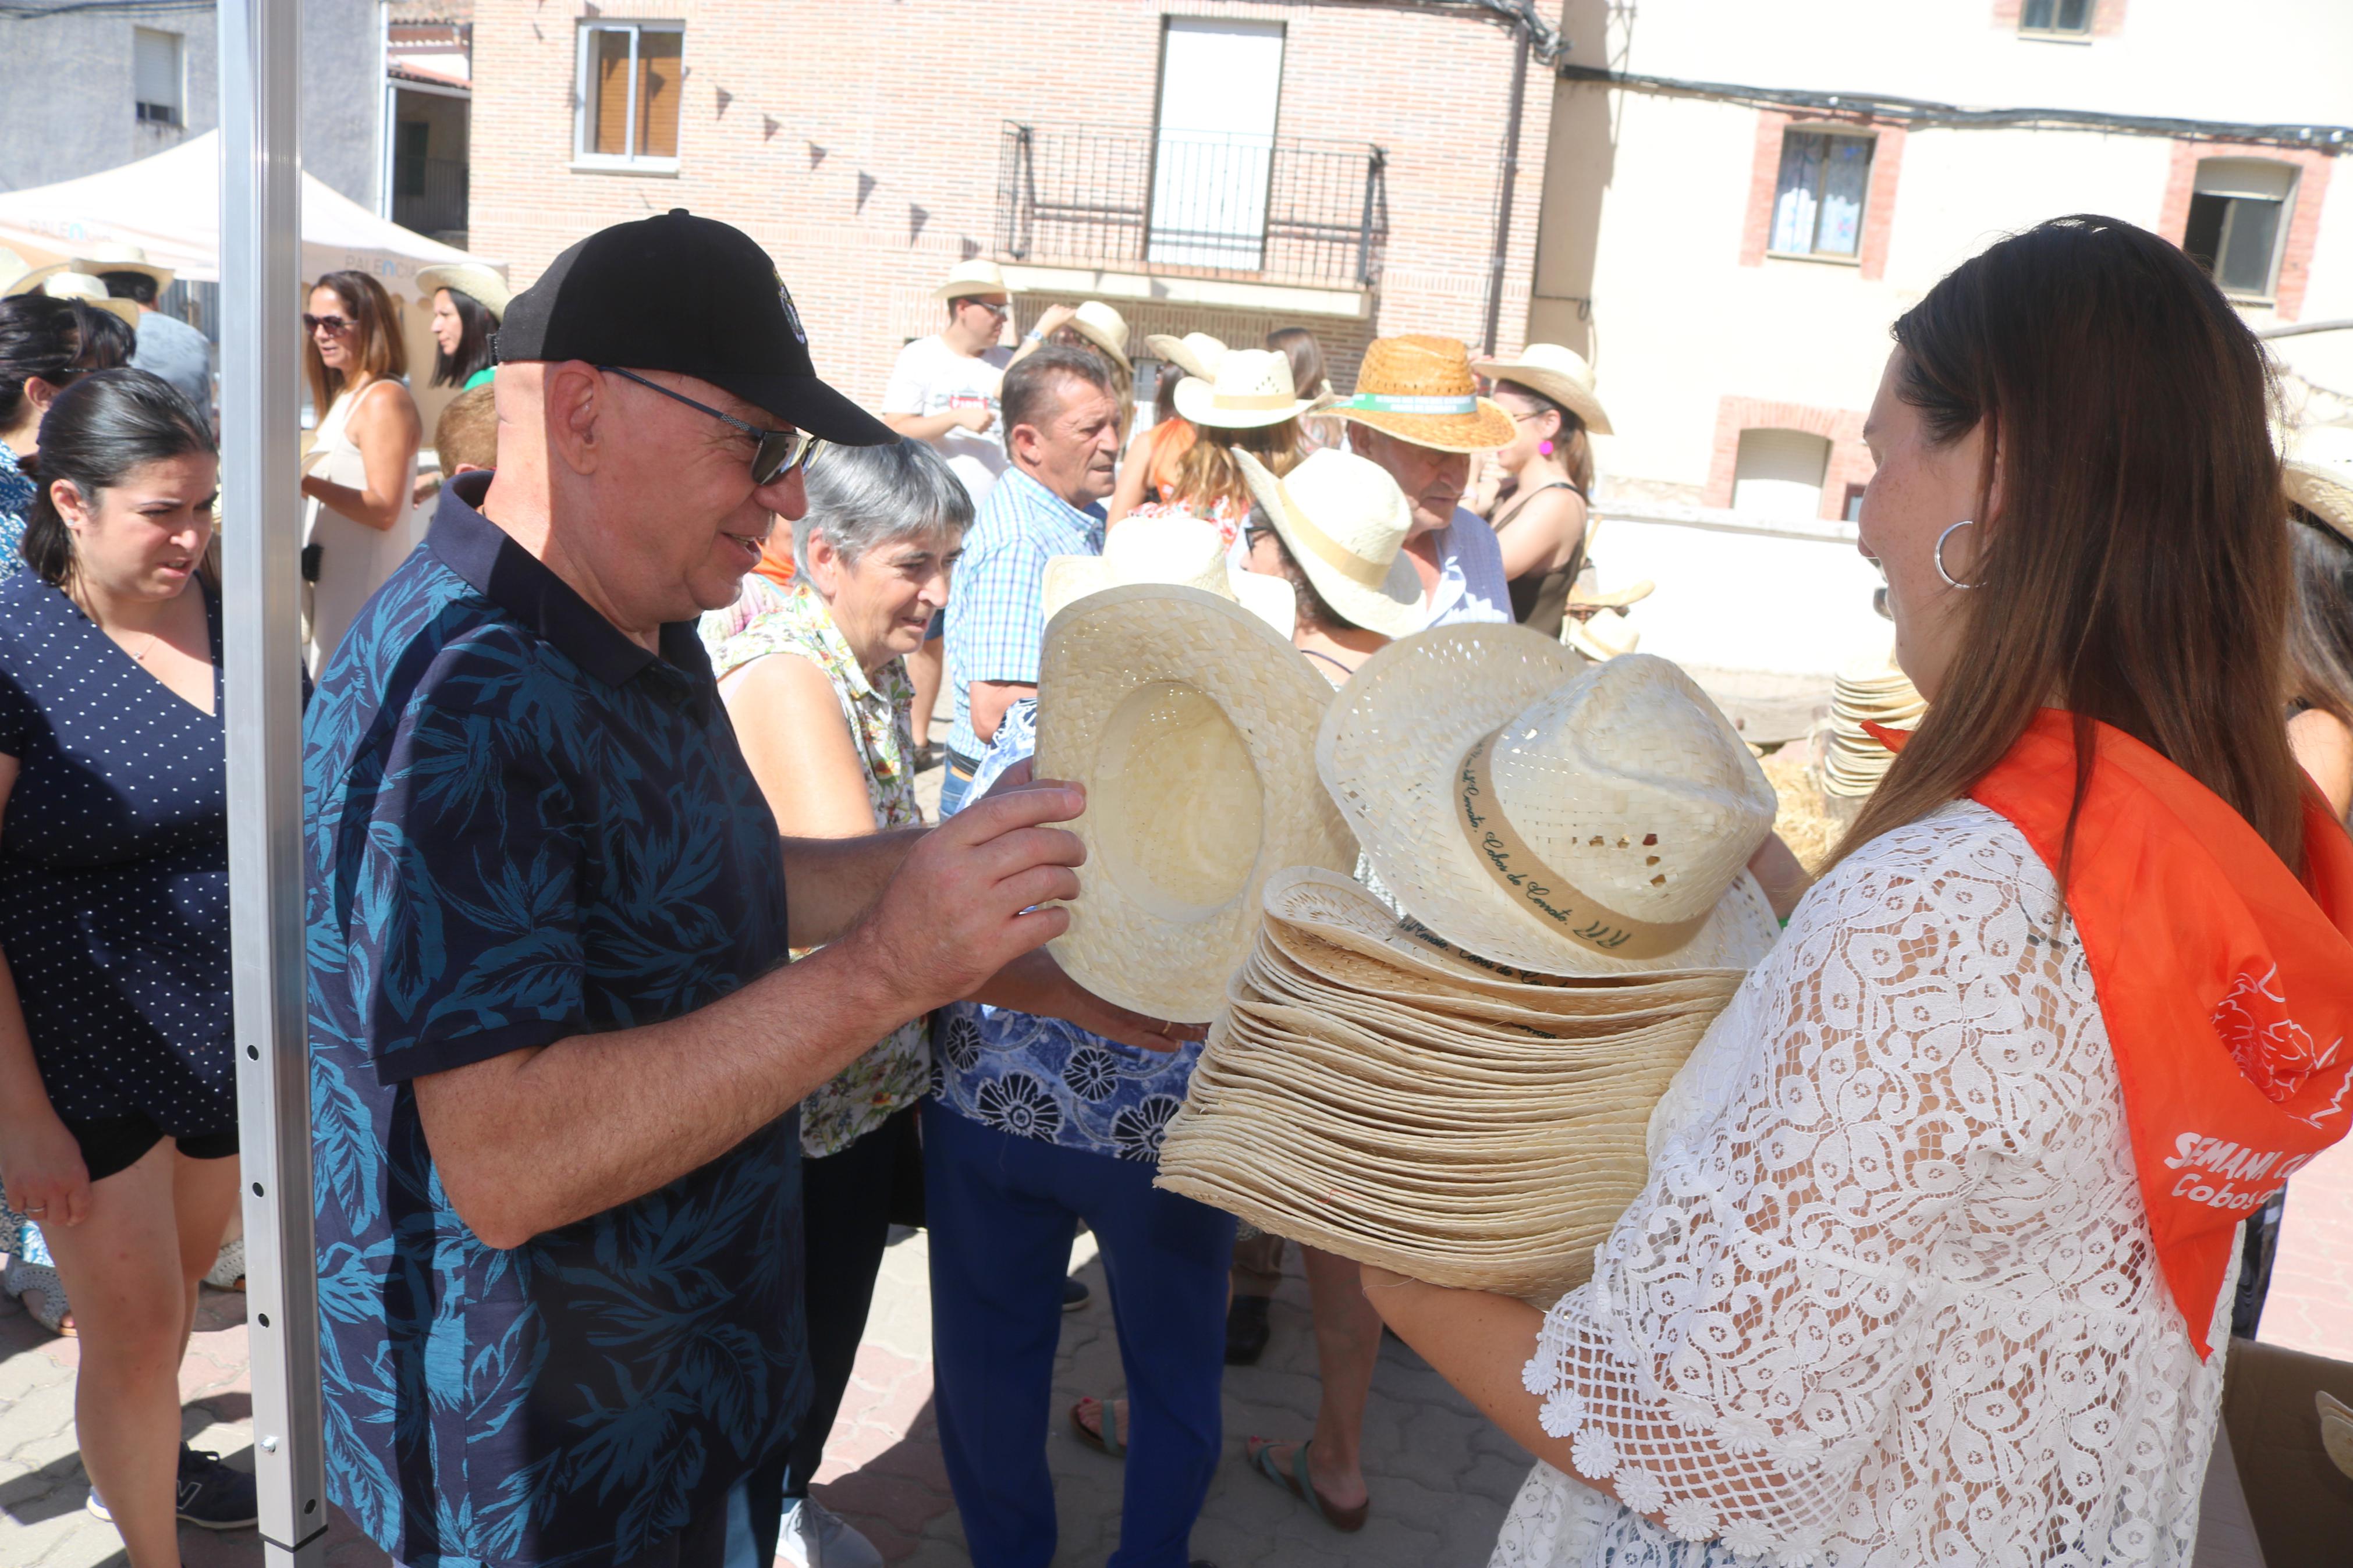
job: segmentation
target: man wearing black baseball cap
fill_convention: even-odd
[[[733,598],[777,515],[798,517],[810,439],[879,444],[892,433],[815,376],[799,318],[766,256],[742,232],[681,211],[607,229],[571,247],[511,306],[498,338],[498,467],[448,485],[426,542],[376,594],[322,673],[305,730],[314,1130],[331,1494],[398,1562],[614,1568],[733,1568],[773,1554],[785,1447],[807,1396],[801,1312],[797,1101],[898,1026],[967,993],[1072,1019],[1145,1048],[1173,1048],[1175,1033],[1080,993],[1039,950],[1069,916],[1033,906],[1075,894],[1074,787],[1001,792],[940,827],[839,841],[783,841],[737,748],[693,623]],[[822,947],[786,968],[787,947]]]

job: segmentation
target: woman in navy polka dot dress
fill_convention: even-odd
[[[228,983],[225,754],[220,714],[219,601],[201,574],[219,464],[206,422],[176,392],[148,373],[122,368],[84,376],[59,395],[42,425],[39,482],[22,548],[26,569],[0,586],[0,1179],[16,1206],[39,1223],[74,1305],[82,1345],[77,1391],[78,1436],[97,1511],[111,1511],[133,1568],[176,1568],[176,1515],[223,1527],[254,1521],[252,1479],[181,1447],[177,1376],[197,1292],[237,1201],[237,1142]]]

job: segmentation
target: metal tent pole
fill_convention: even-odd
[[[225,504],[224,645],[235,1025],[247,1248],[248,1309],[260,1531],[269,1568],[317,1568],[327,1528],[311,1185],[303,928],[298,565],[300,161],[298,136],[300,0],[220,0],[222,483]]]

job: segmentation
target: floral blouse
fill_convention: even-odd
[[[14,575],[25,566],[21,550],[26,516],[37,493],[37,485],[22,470],[15,452],[0,441],[0,581]]]
[[[703,615],[699,628],[720,679],[769,654],[795,654],[818,666],[833,686],[862,766],[876,825],[884,829],[920,825],[923,817],[916,799],[911,721],[914,689],[902,660],[893,659],[870,680],[838,628],[824,600],[805,584],[787,590],[757,574],[747,576],[735,605]],[[925,1093],[929,1079],[928,1021],[920,1018],[902,1026],[809,1096],[800,1106],[803,1152],[813,1159],[839,1152]],[[811,950],[794,950],[796,960]]]

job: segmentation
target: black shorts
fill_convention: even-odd
[[[78,1142],[90,1181],[95,1182],[130,1168],[168,1134],[147,1117],[137,1114],[65,1123]],[[238,1132],[233,1128],[223,1131],[178,1137],[174,1140],[180,1152],[193,1159],[207,1160],[232,1157],[238,1152]]]

